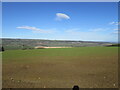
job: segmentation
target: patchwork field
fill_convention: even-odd
[[[41,49],[21,50],[7,50],[2,54],[3,56],[3,78],[2,76],[3,82],[3,88],[71,88],[75,85],[79,85],[80,88],[114,88],[118,87],[118,48],[116,47],[80,47],[78,48],[57,48]]]

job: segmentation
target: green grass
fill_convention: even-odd
[[[3,52],[2,51],[3,59],[3,87],[12,88],[12,87],[17,88],[21,88],[27,87],[25,88],[31,87],[40,88],[45,86],[48,88],[55,88],[53,87],[60,88],[58,87],[65,88],[70,88],[77,84],[78,85],[82,88],[88,88],[92,87],[97,88],[112,88],[117,87],[117,79],[118,51],[118,47],[80,47],[76,48],[66,48],[42,49],[22,50],[7,50]],[[14,82],[11,81],[10,77],[14,78]],[[21,83],[16,82],[21,79]],[[27,65],[28,66],[30,67],[28,69]],[[41,78],[40,80],[37,78]],[[116,86],[113,85],[116,84]]]
[[[114,54],[116,55],[117,50],[118,52],[118,47],[81,47],[79,48],[62,48],[46,49],[40,49],[24,50],[8,50],[4,52],[3,53],[3,57],[4,59],[19,58],[29,57],[42,56],[87,56],[85,55],[90,56],[94,56],[99,55],[97,56],[103,55],[108,56],[106,55]]]

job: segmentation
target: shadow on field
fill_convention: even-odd
[[[73,88],[73,90],[79,90],[79,86],[75,85]]]

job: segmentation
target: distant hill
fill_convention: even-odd
[[[50,40],[36,39],[16,39],[6,38],[2,38],[2,42],[0,42],[0,43],[6,50],[17,49],[32,49],[37,46],[53,47],[81,47],[96,46],[105,46],[113,43],[107,42],[100,42],[86,41],[79,41],[65,40]]]

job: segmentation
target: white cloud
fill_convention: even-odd
[[[112,29],[114,30],[113,34],[119,34],[120,33],[120,29],[116,28],[117,29]]]
[[[111,25],[120,25],[120,22],[112,22],[108,23]]]
[[[120,29],[112,29],[115,30],[120,30]]]
[[[101,32],[109,30],[109,28],[96,28],[94,29],[90,29],[90,31],[95,32]]]
[[[120,22],[116,22],[115,26],[116,25],[120,25]]]
[[[110,28],[99,28],[89,29],[88,31],[78,28],[72,28],[74,29],[69,29],[64,32],[73,34],[86,33],[98,33],[110,30]]]
[[[119,34],[120,32],[118,31],[112,33],[116,34]]]
[[[80,30],[79,28],[72,28],[74,29],[69,29],[64,32],[70,33],[74,33],[73,34],[81,31]]]
[[[108,24],[112,25],[116,23],[115,22],[111,22]]]
[[[22,29],[26,29],[31,30],[36,33],[53,33],[55,31],[53,30],[45,30],[34,27],[26,26],[20,26],[22,27],[17,27],[15,28]]]
[[[92,41],[90,40],[96,41],[94,40],[99,41],[105,41],[116,40],[116,38],[113,34],[109,33],[106,33],[102,34],[104,33],[100,33],[97,31],[101,31],[105,30],[101,28],[102,29],[97,28],[99,29],[91,29],[87,31],[86,30],[82,30],[78,29],[80,30],[76,29],[72,29],[66,30],[66,35],[63,35],[69,38],[70,39],[76,39],[81,40],[85,40]],[[92,30],[94,31],[91,31]]]
[[[66,14],[62,13],[56,13],[56,20],[60,20],[59,21],[63,19],[66,19],[67,20],[71,18]]]

